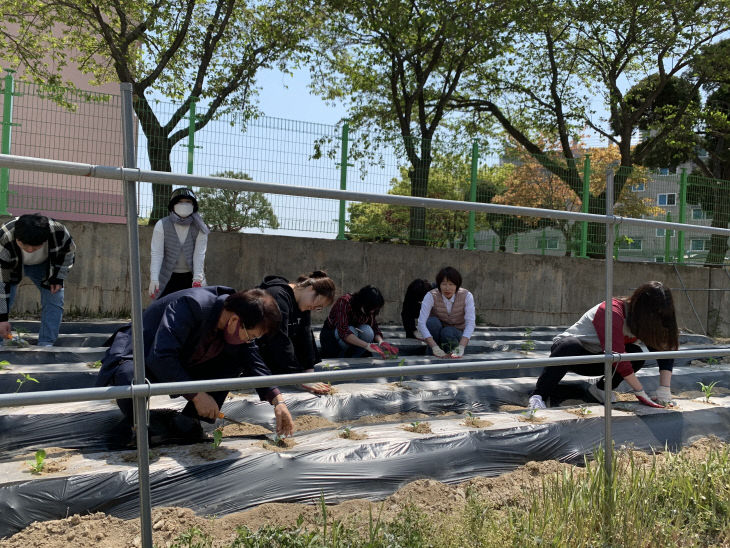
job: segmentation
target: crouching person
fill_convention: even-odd
[[[255,339],[278,328],[280,313],[274,299],[261,289],[237,292],[222,285],[178,291],[155,301],[146,309],[143,316],[146,377],[151,382],[179,382],[248,376],[263,376],[271,374],[259,355]],[[203,392],[181,394],[189,401],[181,413],[168,413],[156,423],[150,418],[150,436],[153,443],[194,443],[205,439],[199,420],[214,423],[229,391],[219,391],[211,393]],[[129,324],[116,332],[104,357],[97,381],[97,386],[115,385],[124,386],[131,384],[134,376],[132,332]],[[277,387],[257,389],[260,398],[273,405],[278,435],[292,435],[294,422]],[[116,401],[126,419],[121,428],[119,442],[127,435],[132,442],[133,403],[131,399],[121,399]]]

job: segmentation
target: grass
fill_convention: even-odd
[[[504,505],[483,499],[476,490],[468,489],[465,504],[455,514],[430,516],[413,506],[408,506],[387,523],[371,513],[368,527],[363,530],[341,521],[329,519],[324,501],[320,499],[320,518],[315,525],[304,526],[301,518],[295,527],[286,528],[269,525],[255,532],[241,527],[231,547],[248,547],[384,548],[437,547],[441,548],[510,546],[514,547],[567,546],[654,546],[677,547],[726,546],[730,545],[730,452],[726,446],[710,451],[700,459],[682,454],[667,454],[662,458],[637,456],[631,451],[615,451],[612,463],[614,474],[607,479],[604,453],[598,450],[584,468],[574,467],[544,478],[540,486],[528,489],[522,501]],[[212,538],[209,543],[187,544],[178,539],[174,547],[211,546]],[[199,540],[206,536],[199,531]]]

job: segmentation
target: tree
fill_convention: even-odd
[[[202,188],[199,193],[199,210],[205,222],[210,226],[212,230],[224,232],[239,232],[245,228],[270,228],[275,229],[279,228],[279,223],[272,206],[268,199],[261,192],[250,192],[222,189]],[[241,172],[226,171],[213,174],[213,176],[245,180],[253,180],[249,175]]]
[[[372,129],[375,140],[395,146],[404,153],[409,163],[408,176],[411,196],[429,196],[429,177],[433,155],[433,141],[449,113],[449,105],[463,75],[475,62],[496,56],[505,46],[509,17],[507,3],[496,1],[468,0],[323,0],[329,16],[318,35],[319,53],[311,60],[315,78],[313,89],[329,100],[344,99],[349,102],[349,119],[354,127]],[[423,246],[427,237],[427,221],[424,208],[409,209],[409,242]]]
[[[30,0],[29,4],[13,3],[15,19],[20,26],[18,36],[34,36],[34,48],[53,47],[65,62],[73,63],[83,72],[93,74],[99,82],[116,80],[132,84],[134,109],[146,138],[150,164],[153,170],[171,171],[170,152],[175,144],[187,137],[189,131],[185,119],[193,101],[199,101],[198,115],[193,128],[196,132],[216,117],[228,112],[237,112],[243,121],[254,113],[255,80],[258,69],[276,66],[284,68],[292,54],[300,50],[319,14],[315,11],[310,13],[302,3],[282,0],[181,0],[177,2],[165,2],[161,0],[117,0],[113,2],[101,2],[97,0]],[[165,215],[171,186],[153,183],[153,202],[150,224]],[[147,94],[154,91],[178,103],[167,121],[161,120]],[[23,59],[32,75],[44,74],[43,55],[25,54]],[[32,7],[33,17],[26,17],[27,5]]]
[[[631,138],[639,120],[653,105],[657,97],[673,78],[687,69],[699,51],[729,29],[725,0],[702,0],[692,3],[633,0],[595,0],[576,4],[562,0],[543,3],[526,2],[516,29],[518,48],[501,58],[484,60],[454,99],[455,103],[475,115],[477,125],[482,117],[496,120],[509,136],[580,195],[580,178],[571,144],[583,127],[589,127],[617,147],[620,155],[613,188],[615,199],[620,196],[634,165],[642,161],[671,129],[671,125],[662,128],[639,146],[632,146]],[[640,97],[627,97],[622,91],[624,81],[635,82],[654,72],[658,75],[653,91]],[[551,143],[557,143],[565,161],[557,162],[540,145],[540,137],[547,134],[552,136]],[[591,226],[593,252],[599,253],[605,239],[605,225]],[[590,201],[588,212],[602,214],[606,211],[606,196],[603,192]],[[599,97],[608,113],[607,117],[595,116],[590,97]],[[688,102],[678,107],[677,115],[692,105]],[[692,84],[696,89],[703,83],[699,79]]]

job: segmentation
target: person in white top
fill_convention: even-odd
[[[179,188],[173,191],[168,205],[169,215],[156,223],[151,242],[151,254],[149,294],[151,299],[160,298],[173,292],[192,287],[200,287],[205,285],[204,265],[209,229],[198,213],[198,202],[192,190],[188,188]]]
[[[462,358],[475,327],[475,307],[473,295],[461,286],[462,282],[461,274],[454,267],[445,267],[439,271],[436,277],[437,288],[427,292],[423,299],[417,325],[420,332],[431,350],[436,357]],[[447,347],[449,351],[445,351],[443,347]]]

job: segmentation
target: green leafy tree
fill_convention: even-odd
[[[449,105],[462,77],[476,62],[496,56],[505,46],[509,17],[507,4],[495,1],[395,0],[323,0],[323,6],[329,16],[317,35],[318,51],[312,62],[315,77],[313,87],[328,100],[343,100],[349,105],[349,119],[354,127],[371,129],[371,138],[364,143],[365,148],[374,141],[394,146],[407,158],[410,196],[429,197],[429,176],[434,155],[433,144],[439,128],[443,126],[450,111]],[[427,241],[428,223],[424,208],[413,207],[408,212],[408,238],[411,244],[423,245]]]
[[[245,228],[270,228],[275,229],[279,228],[279,223],[271,204],[264,194],[257,192],[250,192],[222,189],[202,188],[198,194],[200,212],[205,222],[210,226],[212,230],[224,232],[238,232]],[[239,172],[227,171],[213,174],[213,176],[246,180],[253,180],[249,175]]]
[[[119,81],[132,83],[134,109],[147,142],[147,150],[152,170],[171,171],[170,153],[174,145],[187,137],[189,130],[186,119],[192,101],[199,101],[194,129],[198,131],[215,118],[225,113],[234,112],[245,120],[255,112],[256,76],[261,68],[285,68],[292,55],[303,48],[303,40],[311,33],[311,27],[320,18],[318,12],[307,10],[303,3],[283,0],[182,0],[175,2],[156,0],[116,0],[112,3],[93,0],[31,0],[4,4],[4,15],[10,13],[20,28],[13,34],[25,48],[16,48],[5,55],[28,64],[27,71],[42,78],[50,69],[44,60],[49,53],[87,73],[93,74],[97,82]],[[153,183],[153,204],[150,220],[151,225],[165,214],[171,186]],[[149,93],[160,94],[176,102],[176,107],[165,121],[157,111]]]

